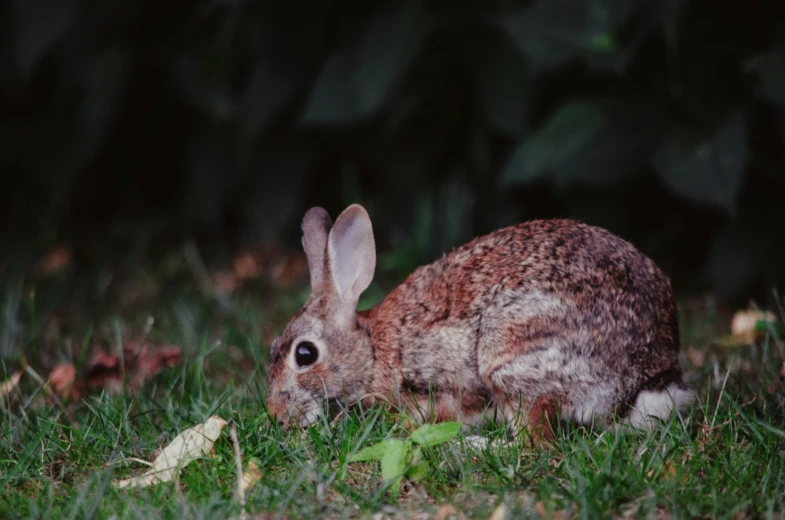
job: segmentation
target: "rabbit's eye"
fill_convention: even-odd
[[[311,365],[317,361],[319,352],[316,346],[310,342],[304,341],[297,345],[295,353],[295,360],[298,366],[303,367]]]

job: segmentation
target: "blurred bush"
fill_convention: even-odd
[[[159,251],[193,235],[204,241],[282,240],[298,245],[299,220],[306,207],[319,204],[335,214],[352,201],[364,202],[373,217],[382,255],[379,267],[399,275],[471,236],[533,217],[569,216],[610,228],[630,239],[669,270],[681,292],[711,287],[722,297],[740,297],[784,280],[785,170],[785,3],[769,0],[593,0],[377,2],[150,1],[2,0],[0,135],[1,164],[0,199],[3,251],[36,251],[58,240],[68,240],[82,259],[134,250]]]

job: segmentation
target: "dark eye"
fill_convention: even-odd
[[[295,353],[295,361],[299,367],[304,367],[309,366],[316,362],[318,358],[319,352],[316,346],[310,342],[304,341],[297,345]]]

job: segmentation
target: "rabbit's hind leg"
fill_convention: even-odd
[[[552,444],[555,440],[559,425],[562,421],[561,417],[562,397],[555,394],[542,394],[533,398],[515,397],[506,392],[497,392],[495,396],[495,401],[507,420],[513,435],[517,437],[523,434],[530,441],[531,445],[536,446],[547,444]]]

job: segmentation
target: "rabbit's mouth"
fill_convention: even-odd
[[[322,415],[321,410],[317,407],[308,406],[305,410],[300,409],[292,411],[285,411],[271,414],[284,429],[289,429],[295,426],[304,429],[316,422]]]
[[[317,400],[302,396],[293,395],[288,391],[276,391],[269,396],[267,402],[267,406],[270,416],[282,426],[287,429],[295,425],[304,428],[316,422],[322,414],[322,409]]]
[[[306,410],[302,411],[299,415],[299,425],[301,428],[305,428],[316,422],[322,414],[322,408],[315,402],[308,405]]]

